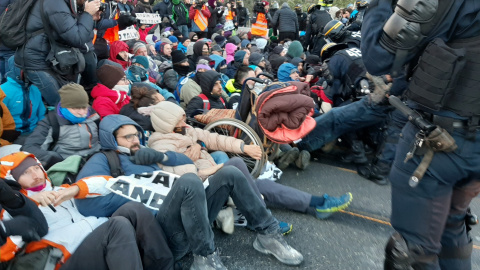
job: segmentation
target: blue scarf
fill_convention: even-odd
[[[64,107],[59,106],[59,112],[62,117],[74,124],[82,123],[83,122],[88,118],[88,113],[86,117],[77,117],[70,112],[67,108],[62,108]]]

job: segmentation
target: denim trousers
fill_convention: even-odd
[[[61,85],[51,74],[46,71],[38,70],[25,70],[25,74],[30,82],[34,84],[40,91],[43,98],[49,106],[54,106],[60,101],[60,97],[57,91],[60,89]]]
[[[345,106],[333,108],[332,110],[316,118],[316,127],[306,136],[297,145],[300,150],[306,150],[310,152],[317,150],[345,133],[353,131],[383,122],[392,108],[388,106],[371,104],[367,95],[360,100]]]
[[[447,269],[459,269],[466,270],[471,269],[471,261],[472,241],[467,232],[465,222],[466,211],[472,199],[480,193],[480,131],[476,131],[473,139],[467,139],[468,135],[467,129],[455,129],[450,133],[455,140],[458,147],[454,152],[435,152],[430,165],[417,187],[411,187],[408,183],[411,176],[421,161],[423,156],[415,155],[408,162],[404,162],[406,154],[413,146],[418,129],[409,122],[403,129],[397,146],[396,157],[389,178],[392,185],[392,212],[391,221],[393,228],[403,236],[409,247],[420,247],[427,256],[433,256],[435,259],[420,263],[422,269],[430,270]]]
[[[189,30],[187,25],[178,25],[177,27],[178,29],[182,34],[184,38],[188,38],[189,36]]]
[[[207,189],[195,174],[186,174],[177,179],[164,201],[156,217],[166,235],[169,246],[176,260],[181,258],[190,251],[197,255],[206,256],[214,252],[215,248],[213,231],[211,225],[230,196],[239,210],[243,213],[249,223],[258,233],[267,234],[279,232],[278,222],[265,207],[262,201],[255,193],[240,170],[232,166],[225,166],[206,180],[209,184]]]

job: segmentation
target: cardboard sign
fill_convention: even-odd
[[[160,14],[152,13],[136,13],[136,18],[139,19],[142,24],[156,24],[161,23],[162,20]]]
[[[163,171],[153,171],[155,172],[126,176],[122,176],[115,178],[109,180],[106,185],[107,189],[130,200],[143,203],[147,207],[158,211],[158,209],[167,195],[170,191],[174,183],[180,176]]]
[[[119,36],[119,38],[121,41],[125,41],[133,39],[139,39],[140,37],[138,31],[132,26],[130,26],[123,30],[118,32]]]

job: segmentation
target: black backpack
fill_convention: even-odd
[[[31,8],[33,7],[37,0],[13,0],[15,1],[8,6],[1,16],[0,21],[0,42],[4,45],[12,49],[16,49],[24,45],[30,36],[27,36],[26,29],[27,20],[30,14]],[[45,31],[43,29],[33,33],[32,36],[40,33]]]

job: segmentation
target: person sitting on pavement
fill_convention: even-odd
[[[129,93],[130,89],[130,82],[127,80],[126,75],[122,68],[115,66],[106,64],[101,66],[97,71],[97,76],[100,82],[92,89],[91,95],[94,99],[92,107],[100,116],[102,118],[111,114],[118,114],[123,106],[129,103],[130,99]]]
[[[315,196],[274,182],[270,180],[254,180],[248,171],[244,161],[237,157],[229,159],[224,152],[246,155],[258,160],[261,156],[260,146],[254,145],[245,145],[242,140],[214,133],[190,126],[185,123],[186,118],[185,111],[176,104],[163,102],[156,106],[150,116],[155,132],[149,137],[148,146],[160,152],[171,151],[183,153],[193,160],[200,178],[204,179],[210,175],[204,172],[212,174],[219,169],[219,164],[226,166],[232,165],[241,171],[260,199],[264,197],[267,205],[284,208],[305,213],[311,213],[321,220],[327,218],[335,212],[346,208],[350,203],[352,199],[351,193],[347,193],[339,198],[331,197],[326,194],[322,196]],[[233,232],[233,222],[228,225],[224,224],[224,228],[231,227],[226,232]],[[291,228],[291,224],[283,234],[288,233]],[[222,154],[227,158],[217,157]],[[178,170],[170,172],[179,174]],[[167,170],[176,168],[163,168]],[[202,145],[197,142],[201,141]],[[212,153],[207,152],[216,151]]]
[[[299,71],[298,70],[296,66],[290,63],[285,63],[281,65],[280,66],[278,70],[277,76],[280,82],[299,81],[300,81]]]
[[[177,47],[178,50],[182,51],[182,53],[186,54],[188,45],[189,45],[191,41],[190,40],[188,37],[182,37],[184,38],[180,39],[179,45]]]
[[[110,55],[109,60],[119,64],[123,67],[125,71],[129,65],[129,48],[127,44],[125,42],[121,41],[116,41],[110,44]]]
[[[20,132],[16,130],[16,127],[14,119],[7,106],[3,101],[5,100],[6,96],[4,92],[0,88],[0,118],[1,116],[0,125],[0,146],[4,146],[12,144],[17,139],[20,134]]]
[[[166,90],[161,88],[155,84],[149,81],[149,77],[148,72],[149,63],[148,59],[144,56],[135,56],[132,60],[132,65],[128,68],[127,73],[127,79],[134,83],[137,82],[137,83],[141,82],[148,83],[154,88],[167,100],[171,100],[176,103],[174,95]]]
[[[54,164],[63,160],[72,155],[79,155],[83,157],[87,157],[97,152],[100,148],[98,141],[98,132],[97,123],[100,117],[89,105],[89,97],[81,85],[71,83],[62,87],[59,91],[61,100],[54,110],[49,113],[37,126],[30,136],[29,135],[21,149],[35,155],[42,163],[45,168],[49,168]]]
[[[38,123],[38,122],[42,120],[46,112],[39,89],[32,84],[25,86],[24,77],[19,68],[14,65],[14,56],[9,58],[8,62],[10,66],[10,70],[7,74],[7,81],[0,86],[5,95],[3,102],[7,107],[11,114],[15,123],[15,130],[21,133],[20,138],[24,139],[27,136],[34,130]],[[17,143],[23,143],[23,140],[19,142]]]
[[[50,246],[61,249],[63,256],[60,269],[173,269],[174,261],[162,229],[148,210],[141,203],[133,202],[126,203],[114,213],[110,219],[103,217],[85,216],[80,214],[74,202],[73,198],[80,195],[80,187],[76,185],[62,185],[62,187],[53,187],[49,178],[43,167],[33,154],[25,152],[17,152],[2,158],[2,166],[0,170],[0,177],[7,179],[2,181],[14,181],[21,187],[21,191],[38,205],[48,224],[48,233],[44,235],[41,241],[31,243],[26,247],[31,252]]]
[[[157,63],[154,59],[148,55],[148,51],[147,46],[145,43],[141,42],[137,42],[130,46],[133,57],[139,56],[143,56],[147,58],[149,64],[147,70],[148,70],[149,80],[153,83],[159,83],[162,81],[162,77],[159,70],[161,65],[164,63],[158,61],[158,65]],[[163,69],[170,66],[172,64],[167,61],[166,63],[165,61],[165,66],[162,66]],[[158,55],[154,56],[158,58]]]
[[[220,78],[220,74],[212,70],[207,70],[209,71],[198,73],[196,74],[195,79],[200,86],[202,91],[201,94],[191,99],[187,106],[186,111],[187,116],[192,116],[202,110],[204,111],[212,109],[226,109],[226,104],[224,99],[222,96],[223,89],[222,88]]]
[[[177,179],[158,210],[156,218],[165,232],[171,250],[176,261],[192,251],[194,258],[193,264],[190,269],[226,269],[222,262],[214,243],[214,236],[211,225],[230,195],[239,210],[243,213],[251,227],[258,233],[253,245],[256,250],[262,253],[274,255],[280,262],[290,265],[298,265],[302,263],[303,257],[300,253],[287,244],[280,232],[278,222],[265,207],[262,202],[253,191],[243,175],[238,169],[231,166],[225,166],[209,178],[209,185],[205,188],[202,182],[196,175],[188,173]],[[182,154],[171,152],[163,153],[140,146],[143,139],[143,131],[140,126],[126,116],[118,115],[111,115],[104,118],[100,124],[100,135],[102,147],[106,149],[119,151],[120,162],[125,174],[147,173],[159,170],[157,163],[167,166],[189,165],[195,167],[190,159]],[[117,194],[108,191],[104,187],[111,174],[109,165],[105,155],[99,153],[90,158],[77,176],[77,184],[80,188],[81,199],[77,199],[77,204],[80,212],[87,215],[102,216],[109,216],[129,200]],[[93,198],[94,193],[101,196]],[[185,159],[191,163],[186,164]]]
[[[131,98],[129,103],[122,107],[119,114],[124,115],[130,118],[140,125],[145,131],[154,131],[153,127],[151,123],[150,116],[151,112],[156,104],[165,100],[153,87],[146,83],[133,83],[131,91]]]
[[[226,75],[231,79],[233,78],[238,68],[243,65],[247,66],[249,65],[249,61],[250,53],[249,51],[241,50],[242,51],[237,51],[234,56],[234,61],[230,62],[227,66],[227,71],[226,69],[225,75]]]
[[[234,56],[237,49],[238,48],[235,44],[231,43],[227,43],[225,46],[226,57],[226,61],[227,65],[231,63],[230,62],[234,61]]]
[[[264,56],[260,53],[255,52],[250,54],[249,61],[250,65],[248,66],[253,69],[256,77],[258,74],[263,72],[266,68],[266,62]]]

